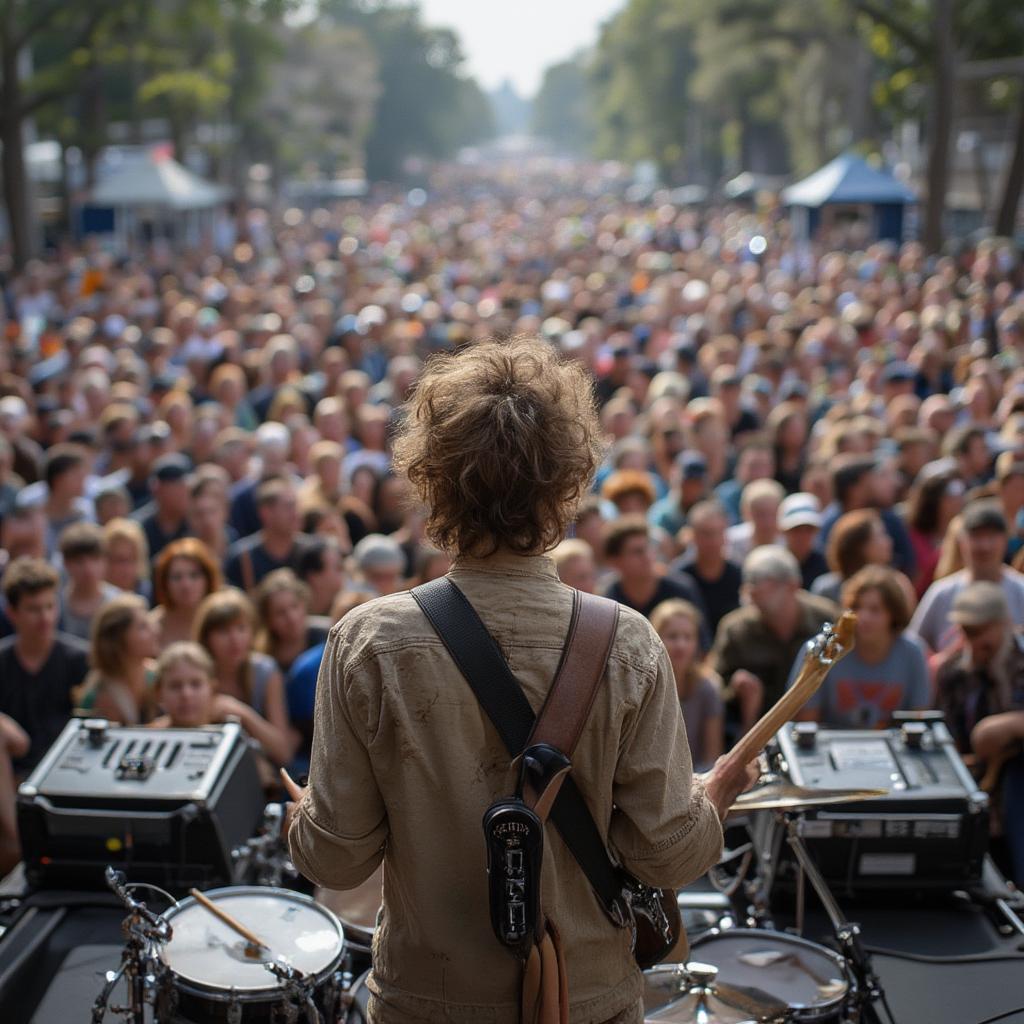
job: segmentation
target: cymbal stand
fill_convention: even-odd
[[[108,1011],[123,1018],[131,1024],[146,1024],[146,1005],[161,967],[155,954],[155,944],[169,941],[173,933],[170,924],[132,896],[123,874],[108,867],[105,872],[108,885],[129,911],[121,927],[127,939],[117,971],[107,971],[104,986],[93,1005],[92,1024],[102,1024]],[[126,979],[129,1002],[124,1006],[110,1005],[110,998],[121,979]]]
[[[808,881],[819,898],[832,926],[841,954],[849,964],[857,984],[857,1000],[860,1019],[881,1024],[881,1019],[873,1004],[879,1000],[885,1005],[885,997],[880,980],[874,970],[870,956],[862,944],[859,924],[847,920],[810,855],[798,828],[802,813],[787,812],[782,815],[785,824],[786,840],[796,858],[799,868],[797,887],[797,917],[799,933],[803,932],[804,902],[804,878]]]

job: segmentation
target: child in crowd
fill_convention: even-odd
[[[150,724],[155,728],[196,728],[237,719],[244,730],[268,752],[278,743],[277,731],[247,704],[237,698],[218,692],[214,664],[208,653],[198,644],[191,642],[178,642],[169,646],[158,659],[155,674],[155,690],[157,699],[164,712]]]
[[[723,752],[724,738],[724,711],[718,678],[713,672],[703,666],[699,639],[701,618],[699,610],[689,602],[679,599],[670,599],[658,605],[651,613],[651,624],[662,640],[671,660],[694,768],[697,772],[709,769]]]

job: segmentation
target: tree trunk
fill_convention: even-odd
[[[994,228],[997,235],[1012,237],[1014,233],[1018,208],[1024,184],[1024,80],[1020,84],[1020,94],[1016,130],[1011,158],[1009,163],[995,220]]]
[[[943,245],[945,203],[948,185],[950,141],[952,137],[955,63],[954,49],[953,0],[935,0],[933,22],[934,57],[933,72],[933,112],[930,143],[927,164],[927,198],[923,239],[926,250],[930,253],[938,252]]]
[[[10,237],[12,268],[16,273],[23,268],[33,254],[31,218],[31,194],[25,159],[23,135],[23,119],[19,110],[22,100],[17,55],[5,50],[1,60],[3,77],[2,110],[0,114],[0,143],[2,150],[3,193]]]

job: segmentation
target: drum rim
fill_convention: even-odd
[[[726,929],[713,929],[695,939],[691,945],[691,955],[698,946],[732,936],[743,937],[769,936],[778,938],[787,943],[807,948],[822,955],[839,969],[840,975],[847,986],[844,992],[825,1002],[790,1006],[791,1011],[803,1014],[814,1014],[814,1017],[804,1016],[798,1020],[811,1022],[823,1013],[830,1013],[838,1009],[855,993],[857,988],[855,980],[845,959],[837,952],[803,937],[771,929],[745,928],[728,928]],[[723,977],[722,981],[728,984],[728,980]]]
[[[164,956],[168,944],[163,944],[157,953],[161,963],[175,987],[191,995],[221,1002],[259,1003],[275,1001],[281,997],[283,989],[279,981],[267,972],[273,984],[267,987],[251,988],[216,986],[181,974],[173,969]],[[335,973],[343,960],[347,941],[343,923],[334,912],[308,895],[281,887],[250,885],[239,885],[207,890],[202,894],[212,899],[219,894],[230,893],[235,895],[286,896],[290,901],[315,907],[336,929],[340,946],[329,964],[309,976],[318,987]],[[173,919],[187,909],[200,903],[194,896],[187,896],[159,915],[173,925]]]

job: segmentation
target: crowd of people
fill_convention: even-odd
[[[301,772],[309,757],[316,680],[329,628],[357,604],[445,574],[450,560],[424,533],[422,512],[391,465],[390,438],[429,355],[492,337],[534,334],[591,371],[608,452],[570,533],[551,553],[563,582],[610,596],[648,616],[669,651],[695,765],[706,768],[776,700],[801,668],[804,643],[845,606],[857,612],[856,650],[835,668],[803,714],[833,728],[884,728],[897,711],[938,709],[978,776],[1000,763],[995,830],[1005,837],[1011,871],[1024,881],[1024,574],[1024,265],[1010,242],[989,239],[930,258],[917,243],[800,242],[777,210],[679,208],[665,195],[633,200],[589,178],[550,179],[522,172],[442,180],[434,191],[347,201],[329,209],[249,211],[236,235],[185,251],[159,243],[117,258],[96,244],[62,248],[6,281],[0,380],[0,863],[18,859],[13,788],[38,762],[73,713],[133,724],[194,727],[237,718],[271,763]]]

